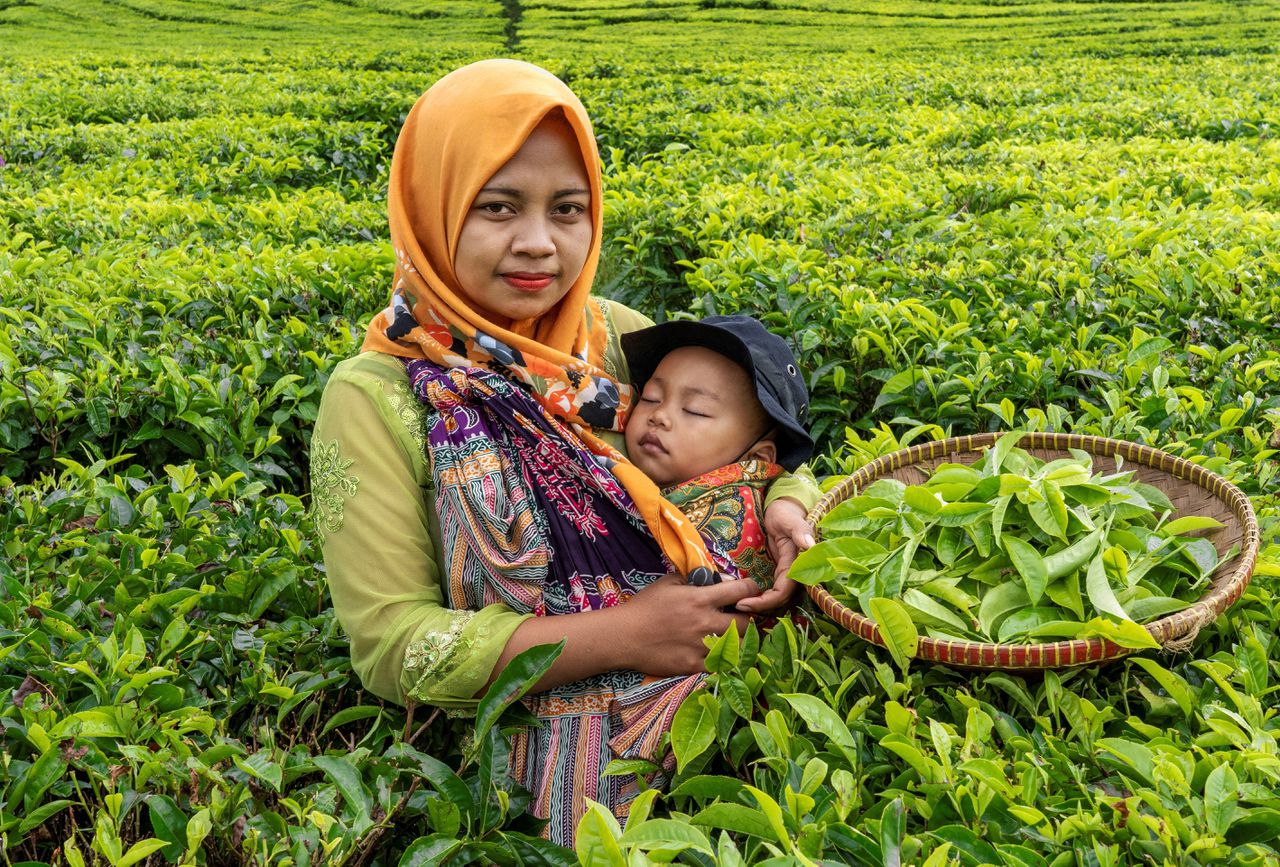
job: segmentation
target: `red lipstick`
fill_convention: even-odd
[[[540,291],[545,288],[555,279],[555,275],[551,274],[530,272],[509,272],[501,275],[506,282],[518,291],[531,293]]]

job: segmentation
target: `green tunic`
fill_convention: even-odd
[[[364,352],[337,365],[325,388],[312,440],[311,470],[315,524],[321,534],[326,574],[336,612],[350,639],[353,668],[369,691],[402,704],[408,696],[445,709],[471,710],[513,632],[528,616],[497,603],[476,611],[449,609],[444,602],[439,532],[426,446],[425,409],[412,393],[403,363],[382,353]],[[652,325],[650,319],[613,301],[603,304],[609,329],[604,369],[621,381],[630,380],[617,335]],[[810,508],[819,498],[811,473],[806,470],[774,482],[767,501],[788,495]],[[596,431],[616,448],[626,450],[620,432]]]

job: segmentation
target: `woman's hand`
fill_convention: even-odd
[[[703,672],[707,648],[702,640],[709,635],[722,635],[733,623],[742,634],[751,617],[741,613],[727,613],[722,610],[760,592],[751,580],[734,580],[703,587],[690,586],[680,575],[668,574],[647,587],[624,604],[612,609],[621,621],[617,638],[626,657],[625,666],[654,676],[670,676]]]
[[[781,608],[787,604],[799,586],[786,575],[799,552],[815,545],[812,528],[806,519],[807,511],[799,502],[788,497],[782,497],[770,504],[765,511],[764,524],[769,552],[776,563],[773,587],[756,596],[744,599],[738,603],[737,608],[742,611],[758,614]]]
[[[708,635],[721,635],[734,623],[741,635],[751,618],[746,613],[727,613],[722,610],[760,592],[751,580],[735,580],[704,587],[689,586],[682,576],[668,573],[623,604],[599,610],[547,617],[532,617],[522,623],[508,641],[489,678],[489,684],[518,653],[533,646],[565,640],[566,644],[559,658],[531,690],[537,692],[614,669],[631,669],[655,676],[687,675],[703,671],[707,648],[702,640]]]

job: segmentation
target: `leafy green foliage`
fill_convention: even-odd
[[[1241,604],[1199,634],[1191,653],[1036,679],[889,665],[890,657],[821,621],[756,628],[715,645],[667,793],[642,792],[624,830],[597,813],[581,843],[615,858],[693,863],[996,863],[1267,862],[1279,849],[1275,724],[1277,465],[1280,383],[1275,105],[1273,2],[1088,3],[1065,18],[1050,3],[794,2],[421,3],[404,0],[0,2],[0,432],[0,851],[8,863],[284,864],[571,863],[576,854],[541,843],[526,798],[503,777],[506,714],[475,738],[473,723],[384,702],[360,689],[324,586],[302,469],[319,394],[334,363],[356,350],[366,318],[385,302],[392,269],[383,202],[390,151],[404,113],[431,79],[468,60],[518,51],[571,82],[594,118],[606,169],[605,241],[598,287],[659,317],[751,311],[794,340],[810,383],[821,470],[838,474],[920,438],[983,430],[1066,430],[1145,441],[1227,475],[1254,499],[1266,554]],[[994,618],[1031,603],[1024,596],[981,601]]]

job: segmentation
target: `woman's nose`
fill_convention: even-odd
[[[546,220],[535,218],[530,218],[522,221],[518,227],[512,243],[512,252],[529,256],[544,257],[552,255],[556,252],[556,247]]]

